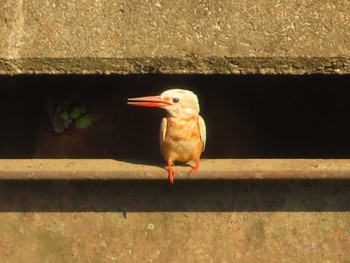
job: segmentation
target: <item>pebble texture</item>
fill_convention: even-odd
[[[0,3],[0,74],[37,73],[159,73],[256,73],[265,74],[288,73],[292,74],[315,73],[350,73],[350,4],[348,0],[334,1],[305,0],[269,1],[256,1],[252,0],[236,1],[225,0],[218,2],[213,0],[201,1],[163,1],[159,0],[141,1],[106,0],[96,1],[54,1],[50,0],[20,1],[5,0]]]

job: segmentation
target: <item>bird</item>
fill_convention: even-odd
[[[184,162],[195,161],[195,166],[190,170],[189,174],[197,172],[199,170],[201,153],[204,151],[206,144],[206,127],[204,119],[199,114],[200,108],[197,95],[191,91],[183,89],[169,89],[156,96],[152,96],[129,98],[127,103],[131,105],[149,107],[158,107],[166,110],[167,116],[162,119],[159,136],[160,142],[160,150],[167,163],[168,177],[169,183],[174,184],[174,171],[172,166],[175,161]]]

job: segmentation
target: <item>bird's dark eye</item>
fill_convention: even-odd
[[[171,100],[175,103],[178,103],[179,102],[179,98],[174,98]]]

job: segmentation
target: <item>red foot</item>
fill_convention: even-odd
[[[171,184],[174,184],[174,172],[172,166],[172,162],[170,161],[168,161],[168,179]]]
[[[200,163],[200,159],[198,158],[196,159],[196,163],[195,167],[190,170],[189,174],[191,174],[197,172],[198,172]]]

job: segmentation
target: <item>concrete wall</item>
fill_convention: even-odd
[[[150,182],[86,181],[82,182],[61,180],[62,181],[26,181],[22,182],[0,181],[0,221],[1,225],[0,238],[0,262],[181,262],[348,262],[350,255],[350,224],[349,213],[350,181],[344,181],[237,181],[214,181],[186,182],[176,181],[174,186],[170,186],[166,181]]]
[[[350,180],[267,180],[178,181],[171,187],[166,180],[154,181],[82,180],[72,180],[77,174],[72,167],[65,181],[59,176],[54,180],[12,180],[3,176],[0,182],[0,262],[347,262],[350,257]],[[80,74],[103,73],[253,73],[267,74],[288,73],[292,74],[315,73],[350,73],[350,4],[348,0],[291,0],[279,1],[273,0],[173,1],[69,0],[65,1],[43,0],[1,0],[0,5],[0,74],[41,73],[76,73]],[[26,172],[33,168],[43,173],[43,166],[26,166]],[[284,179],[285,172],[278,175]],[[8,116],[7,109],[2,116]],[[323,168],[316,163],[315,168]]]
[[[275,1],[264,0],[218,1],[211,0],[205,1],[163,1],[159,0],[143,1],[104,0],[98,1],[61,1],[45,0],[25,1],[2,0],[0,4],[0,74],[37,73],[151,73],[157,72],[168,73],[289,73],[293,74],[314,73],[350,73],[350,3],[346,0],[333,1],[321,0],[297,0]]]

